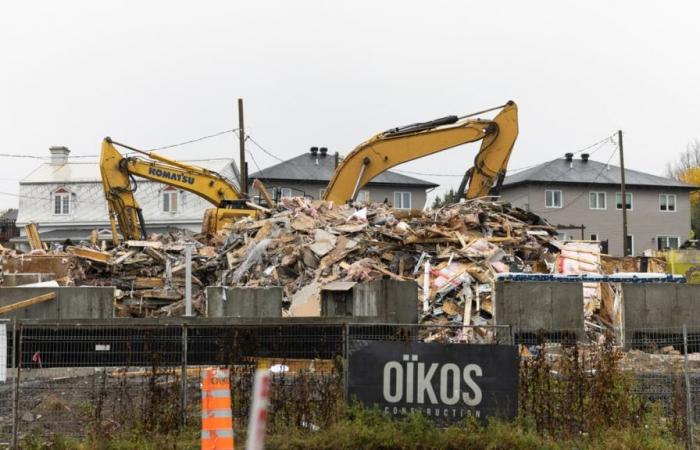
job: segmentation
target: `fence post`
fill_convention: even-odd
[[[343,375],[344,395],[347,403],[348,399],[348,377],[349,355],[350,326],[349,322],[346,321],[344,325],[343,342],[344,355],[343,368]]]
[[[187,388],[188,376],[187,372],[188,360],[187,356],[188,354],[188,330],[187,323],[183,322],[181,332],[182,338],[181,371],[181,404],[182,424],[184,428],[187,423]]]
[[[13,428],[12,447],[15,449],[19,448],[18,443],[19,408],[19,396],[20,378],[22,359],[22,323],[20,322],[18,327],[15,325],[13,332],[13,353],[15,353],[19,356],[16,361],[16,373],[13,394]],[[14,332],[16,332],[19,327],[18,336],[18,338],[15,338]],[[16,350],[14,343],[17,342],[17,346]]]
[[[687,418],[688,440],[689,448],[695,448],[693,428],[694,421],[693,418],[693,410],[691,390],[689,373],[688,354],[688,344],[687,327],[684,323],[683,328],[684,361],[684,372],[686,392],[686,410]]]

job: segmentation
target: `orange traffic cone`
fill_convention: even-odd
[[[230,394],[229,369],[221,369],[207,368],[202,374],[202,405],[201,450],[234,450],[233,424]]]

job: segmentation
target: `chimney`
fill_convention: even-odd
[[[565,155],[566,161],[571,162],[573,159],[574,154],[569,152],[570,153],[565,153]]]
[[[320,154],[323,158],[324,157],[327,155],[328,149],[327,147],[322,147],[318,150],[320,150]]]
[[[67,147],[63,146],[52,146],[49,150],[51,154],[51,164],[60,165],[64,164],[68,162],[68,156],[70,151]]]
[[[318,147],[314,146],[310,148],[310,151],[311,155],[316,156],[318,153]]]
[[[584,162],[588,162],[589,158],[590,155],[587,153],[582,153],[581,156],[581,160]]]

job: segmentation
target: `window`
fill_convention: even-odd
[[[169,187],[164,189],[162,195],[163,201],[162,206],[163,212],[173,213],[177,213],[178,209],[178,192],[174,187]]]
[[[325,194],[326,190],[327,189],[323,188],[319,190],[319,199],[323,199]]]
[[[590,236],[590,240],[593,241],[599,241],[599,237],[597,233],[591,233]]]
[[[55,191],[53,195],[54,205],[54,215],[69,215],[71,206],[70,197],[71,195],[69,191],[64,188],[60,188]]]
[[[562,208],[562,191],[558,190],[545,190],[545,208]]]
[[[634,240],[633,235],[627,235],[625,245],[627,250],[626,255],[630,256],[634,256]]]
[[[659,194],[659,207],[660,211],[675,212],[676,210],[676,194]]]
[[[557,235],[557,239],[560,240],[564,240],[562,241],[568,240],[568,237],[566,232],[559,232],[558,230]]]
[[[626,209],[631,210],[633,209],[633,204],[632,193],[627,193],[626,191],[625,195],[626,205]],[[621,210],[622,208],[622,197],[620,192],[616,192],[616,209]]]
[[[286,188],[282,187],[284,188],[279,188],[279,192],[280,198],[285,198],[292,197],[292,192],[291,188]]]
[[[677,236],[657,236],[657,250],[674,249],[679,249],[680,238]]]
[[[369,203],[370,201],[370,194],[368,190],[362,190],[358,192],[356,199],[357,202],[364,203]]]
[[[411,192],[394,192],[394,202],[393,206],[397,209],[411,209]]]
[[[589,208],[591,209],[606,210],[606,192],[589,192]]]

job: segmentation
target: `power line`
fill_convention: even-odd
[[[153,148],[152,151],[161,150],[172,148],[193,143],[212,138],[217,137],[229,133],[235,133],[239,128],[233,128],[235,129],[230,129],[197,138],[174,144]]]

